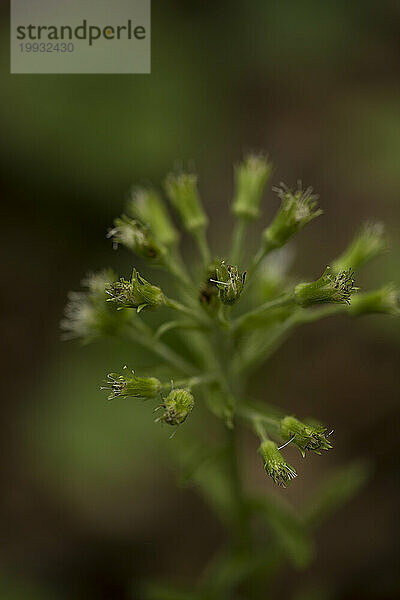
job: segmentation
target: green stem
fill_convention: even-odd
[[[271,252],[276,249],[274,246],[263,245],[258,251],[255,256],[248,270],[248,276],[249,280],[255,275],[263,259]]]
[[[192,378],[174,381],[174,388],[184,387],[190,389],[198,386],[207,384],[212,382],[216,380],[217,378],[215,374],[207,374],[209,375],[196,376],[192,377]],[[171,389],[171,383],[166,383],[161,385],[161,390],[166,390]]]
[[[255,433],[259,438],[261,442],[267,441],[269,439],[267,435],[265,427],[263,424],[261,419],[257,416],[252,418],[253,429]]]
[[[190,308],[174,299],[169,298],[165,296],[165,305],[186,315],[189,316],[197,322],[206,327],[210,326],[209,318],[208,320],[203,314],[198,311],[194,309]]]
[[[309,310],[305,310],[299,313],[296,318],[296,324],[299,325],[305,324],[317,321],[323,318],[340,314],[345,314],[348,310],[348,306],[344,304],[335,304]]]
[[[249,546],[249,538],[250,536],[248,524],[248,518],[247,503],[244,494],[240,475],[240,471],[238,462],[237,441],[237,428],[227,429],[228,445],[228,466],[232,485],[232,489],[235,505],[235,519],[232,544],[238,551],[243,550]]]
[[[170,365],[179,371],[187,375],[192,375],[196,372],[196,368],[164,343],[154,338],[150,329],[145,326],[145,329],[132,328],[130,331],[130,336],[133,340],[157,355]]]
[[[347,312],[347,305],[330,305],[319,308],[311,309],[300,309],[291,315],[272,332],[270,332],[266,340],[261,346],[259,345],[246,357],[240,359],[236,367],[239,373],[243,375],[256,368],[265,361],[282,345],[297,326],[314,322],[327,317],[345,313]]]
[[[267,430],[276,435],[279,434],[280,429],[279,418],[275,416],[265,414],[251,407],[239,405],[237,409],[237,415],[250,423],[254,431],[261,441],[264,441],[268,439]]]
[[[274,300],[265,303],[255,309],[248,312],[235,320],[232,325],[232,330],[236,331],[240,328],[246,325],[246,323],[257,317],[262,315],[270,310],[290,305],[294,303],[294,297],[292,293],[288,293]]]
[[[164,265],[166,269],[177,281],[182,287],[186,290],[192,286],[192,283],[188,275],[184,269],[181,263],[176,257],[169,256],[164,259]]]
[[[248,224],[248,220],[243,217],[239,217],[236,221],[232,239],[232,244],[230,256],[231,256],[231,261],[233,265],[238,265],[242,258],[243,251],[247,228]]]
[[[200,253],[204,269],[208,268],[211,262],[211,255],[207,240],[205,231],[202,227],[201,229],[197,229],[193,232],[193,236],[195,240]]]

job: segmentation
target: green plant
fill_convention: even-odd
[[[196,419],[196,404],[203,402],[214,416],[222,421],[227,438],[216,447],[180,436],[171,441],[188,477],[196,483],[228,527],[230,541],[208,568],[194,591],[179,593],[152,586],[147,589],[148,598],[231,598],[251,580],[253,590],[276,571],[286,558],[299,568],[306,566],[312,557],[311,532],[316,523],[352,494],[365,478],[365,467],[354,464],[335,475],[330,485],[326,483],[310,509],[293,510],[282,497],[279,503],[268,496],[256,497],[246,494],[242,487],[237,454],[236,426],[241,422],[252,430],[259,440],[259,451],[266,474],[276,484],[284,487],[296,477],[296,470],[284,458],[284,450],[289,444],[296,445],[303,457],[310,451],[319,454],[332,448],[331,431],[322,424],[289,415],[283,408],[251,400],[248,395],[248,380],[253,371],[271,356],[297,327],[335,314],[346,313],[351,317],[371,313],[399,314],[399,293],[392,285],[361,294],[355,284],[355,272],[386,248],[382,225],[366,224],[346,250],[314,281],[290,286],[283,271],[268,262],[268,255],[280,248],[322,212],[318,207],[318,198],[311,189],[280,187],[275,189],[281,204],[272,222],[262,233],[260,248],[253,258],[247,257],[245,240],[248,224],[259,217],[262,195],[271,175],[271,164],[263,155],[249,157],[235,169],[235,194],[232,206],[235,222],[231,251],[226,257],[213,257],[205,237],[208,220],[201,203],[196,176],[190,173],[170,174],[166,179],[165,190],[185,229],[193,238],[199,250],[200,263],[187,269],[178,250],[179,234],[171,219],[161,196],[153,189],[135,188],[126,208],[126,214],[117,219],[109,234],[115,244],[123,246],[152,265],[165,270],[172,276],[172,297],[159,287],[148,282],[133,268],[130,277],[118,279],[110,270],[85,279],[86,292],[71,294],[62,326],[68,336],[89,340],[106,335],[130,337],[134,343],[145,347],[161,360],[162,368],[148,376],[127,371],[109,374],[104,386],[110,398],[139,398],[157,403],[161,412],[156,421],[171,427],[174,434],[189,419]],[[253,533],[252,522],[266,522],[274,538],[268,542]],[[145,314],[165,311],[165,317],[156,329]],[[167,382],[162,382],[166,367],[169,375]]]

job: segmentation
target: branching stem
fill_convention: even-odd
[[[244,326],[253,319],[263,315],[269,311],[273,309],[280,308],[293,304],[294,300],[293,294],[289,293],[274,300],[265,303],[255,309],[248,312],[235,320],[232,324],[232,330],[236,331]]]
[[[195,374],[197,370],[194,366],[168,346],[159,340],[155,339],[150,328],[145,327],[145,329],[131,328],[129,331],[132,339],[158,356],[171,366],[175,368],[180,372],[187,375],[191,375]]]

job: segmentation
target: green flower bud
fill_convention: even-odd
[[[335,275],[328,266],[322,276],[316,281],[309,283],[301,283],[296,286],[294,292],[295,300],[301,307],[307,307],[314,304],[327,303],[345,303],[350,304],[351,295],[359,289],[355,285],[354,274],[351,270],[341,271]]]
[[[202,206],[197,187],[197,176],[193,174],[183,173],[178,175],[170,173],[165,182],[165,187],[167,195],[172,204],[179,215],[186,230],[192,233],[198,230],[204,229],[207,226],[208,220]]]
[[[115,307],[110,306],[106,301],[106,286],[115,278],[115,274],[110,270],[105,270],[100,272],[92,274],[82,281],[82,285],[87,288],[87,291],[81,292],[70,292],[68,295],[68,301],[64,313],[65,317],[61,322],[60,326],[63,331],[63,339],[70,339],[77,338],[88,342],[99,336],[114,335],[118,334],[125,323],[126,319],[125,315],[116,311]]]
[[[138,188],[132,189],[131,199],[128,201],[127,208],[128,213],[147,225],[157,240],[167,247],[175,246],[179,238],[179,234],[174,226],[162,199],[156,190],[147,188]]]
[[[266,473],[273,479],[274,483],[283,487],[286,487],[288,483],[298,475],[295,470],[285,459],[274,442],[269,440],[261,443],[259,448],[259,452],[263,460]]]
[[[216,268],[217,279],[209,278],[211,282],[215,283],[219,291],[219,295],[220,299],[223,304],[232,305],[238,301],[244,288],[247,272],[241,273],[237,266],[226,265],[222,260]]]
[[[281,201],[281,206],[272,223],[263,233],[264,244],[266,249],[281,247],[295,234],[303,228],[307,224],[323,212],[317,208],[318,195],[313,194],[311,186],[304,191],[299,182],[297,190],[292,190],[283,184],[281,186],[274,189]]]
[[[282,437],[286,440],[290,440],[294,435],[293,443],[297,445],[303,457],[304,457],[307,450],[312,451],[318,454],[321,454],[321,450],[327,450],[332,448],[332,446],[328,440],[327,428],[317,424],[306,424],[301,422],[293,416],[287,416],[281,420],[280,427]]]
[[[380,223],[369,222],[364,224],[360,231],[341,256],[334,261],[333,268],[337,271],[350,268],[356,270],[360,268],[385,251],[387,247],[387,242],[385,238],[384,226]]]
[[[265,156],[259,155],[250,155],[239,165],[235,169],[235,193],[232,208],[233,212],[236,216],[251,219],[255,219],[259,217],[260,213],[260,204],[263,191],[272,171],[272,166]]]
[[[165,410],[159,420],[173,426],[179,425],[184,422],[194,407],[194,397],[188,390],[182,389],[177,389],[171,391],[167,397],[165,397],[161,406]]]
[[[136,308],[138,313],[145,308],[155,308],[164,303],[164,296],[160,288],[152,285],[139,275],[135,268],[130,281],[121,278],[117,281],[107,285],[106,292],[110,297],[107,301],[114,302],[121,308]]]
[[[153,260],[158,259],[165,253],[165,249],[150,234],[148,228],[138,221],[124,215],[115,219],[114,223],[115,227],[108,232],[107,237],[112,237],[115,245],[121,244],[140,257]]]
[[[108,397],[109,400],[119,397],[123,398],[132,397],[142,399],[147,399],[156,397],[159,393],[161,388],[161,383],[156,377],[138,377],[134,375],[134,370],[130,373],[124,374],[111,373],[107,375],[106,385],[101,387],[101,389],[109,390],[111,392]],[[123,369],[127,369],[126,365]]]
[[[377,290],[360,294],[356,294],[353,299],[349,311],[352,316],[359,316],[367,314],[380,313],[396,316],[400,316],[400,290],[396,288],[392,283]]]

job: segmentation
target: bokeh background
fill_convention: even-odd
[[[266,150],[275,164],[274,182],[293,184],[299,178],[319,191],[325,214],[296,240],[293,273],[313,278],[346,243],[362,221],[371,217],[386,221],[393,248],[360,278],[362,287],[392,280],[399,284],[400,96],[399,56],[400,4],[395,0],[372,1],[268,0],[203,2],[199,0],[152,1],[152,74],[148,76],[9,76],[9,18],[7,2],[1,5],[0,139],[2,228],[1,355],[2,378],[0,458],[0,597],[6,600],[121,599],[140,598],[143,580],[191,583],[222,539],[222,527],[193,489],[176,488],[177,471],[161,450],[167,433],[154,426],[150,414],[133,403],[106,403],[97,386],[107,372],[127,362],[146,365],[147,355],[135,356],[131,348],[113,343],[84,346],[60,343],[59,324],[68,289],[77,289],[86,271],[109,265],[123,271],[129,267],[129,256],[114,252],[104,234],[123,204],[132,182],[160,182],[177,160],[196,165],[203,197],[211,216],[210,240],[221,249],[229,233],[228,207],[232,190],[232,165],[248,150]],[[259,397],[274,401],[301,415],[312,414],[335,427],[335,451],[300,464],[297,456],[291,455],[303,474],[286,494],[294,504],[307,502],[316,486],[334,467],[359,458],[371,464],[371,477],[359,495],[321,527],[317,535],[317,556],[310,570],[298,574],[288,565],[275,585],[275,597],[391,600],[399,597],[398,499],[400,321],[370,318],[352,322],[338,317],[297,332],[253,383]],[[253,445],[244,435],[242,468],[248,485],[269,493],[272,485],[265,480]],[[272,214],[278,202],[269,191],[265,200],[264,221]]]

